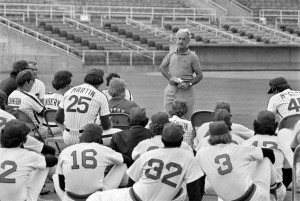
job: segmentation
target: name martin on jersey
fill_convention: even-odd
[[[94,96],[96,92],[90,89],[82,87],[73,87],[71,93],[78,93],[85,94],[89,96],[94,97]]]

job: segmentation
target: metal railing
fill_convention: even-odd
[[[278,37],[283,38],[291,42],[293,42],[300,43],[300,37],[296,37],[294,36],[275,29],[270,28],[266,26],[261,25],[257,23],[256,23],[243,19],[242,22],[243,25],[249,26],[256,29],[260,31],[263,31],[271,34]]]
[[[174,34],[170,34],[161,30],[148,25],[146,25],[140,22],[133,20],[129,18],[126,18],[126,22],[128,25],[132,25],[140,29],[140,30],[144,30],[154,34],[154,35],[159,36],[160,36],[171,41],[172,42],[176,40],[173,35]]]
[[[252,15],[253,15],[253,10],[252,10],[246,6],[242,4],[235,0],[230,0],[230,2],[238,6],[247,11]]]
[[[285,18],[292,18],[300,20],[300,10],[283,10],[267,9],[262,9],[259,11],[259,15],[260,17],[271,18],[273,17],[281,19],[281,20]]]
[[[21,12],[16,12],[18,13],[14,12],[7,12],[3,13],[0,13],[0,15],[3,15],[3,17],[10,18],[10,13],[11,14],[13,15],[11,17],[14,18],[19,15],[21,16],[22,22],[25,22],[26,14],[27,13]]]
[[[221,10],[225,13],[226,16],[228,12],[226,8],[223,7],[215,2],[211,0],[207,0],[207,2],[211,4]]]
[[[209,31],[213,33],[217,36],[220,36],[228,38],[233,42],[237,42],[240,43],[244,42],[248,44],[255,44],[257,43],[240,37],[238,37],[232,34],[230,34],[224,31],[219,30],[209,26],[202,24],[198,22],[192,21],[187,19],[186,22],[186,24],[190,24],[199,27],[200,29],[204,29]]]

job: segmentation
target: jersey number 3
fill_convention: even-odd
[[[145,175],[146,177],[154,180],[158,180],[161,176],[164,165],[163,161],[159,159],[150,159],[148,163],[149,166],[152,167],[155,165],[157,165],[152,169],[148,169],[145,171]],[[172,187],[176,188],[177,184],[170,181],[168,179],[176,176],[181,174],[182,170],[182,166],[176,163],[171,162],[166,165],[166,169],[169,170],[173,167],[173,168],[177,169],[176,170],[168,174],[164,175],[162,179],[162,183],[164,183]],[[153,170],[155,174],[151,174],[150,171]]]
[[[71,104],[67,107],[66,111],[68,112],[72,112],[85,113],[88,111],[89,106],[88,102],[85,101],[91,101],[91,98],[82,96],[78,98],[79,97],[75,95],[71,95],[73,96],[70,96],[69,101],[71,101]],[[77,103],[77,107],[73,107],[76,105]]]
[[[0,173],[0,183],[16,183],[16,180],[14,179],[5,178],[5,177],[14,172],[17,170],[17,164],[13,161],[5,160],[7,161],[5,161],[1,164],[1,168],[3,169],[7,166],[11,166],[11,168],[10,168],[2,173],[1,175]]]
[[[218,172],[220,175],[224,175],[230,173],[233,169],[233,168],[230,158],[228,154],[224,154],[216,156],[215,161],[215,163],[220,164],[222,165],[218,168]]]

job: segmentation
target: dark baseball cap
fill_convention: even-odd
[[[229,103],[225,102],[217,102],[215,107],[215,111],[218,109],[225,109],[230,113],[231,112],[230,105]]]
[[[169,123],[169,118],[167,114],[168,113],[163,112],[160,112],[153,114],[151,118],[151,122],[153,125],[158,124],[162,124]]]
[[[288,84],[288,83],[285,78],[281,77],[276,77],[278,78],[271,79],[269,82],[269,84],[271,88],[268,92],[268,94],[272,94],[273,92],[273,88],[274,88],[283,84]]]
[[[89,68],[87,72],[87,75],[95,75],[99,77],[103,78],[104,74],[104,71],[103,70],[99,68],[93,67],[94,68]]]
[[[94,133],[100,136],[101,137],[103,133],[103,128],[102,130],[101,126],[98,125],[93,123],[89,123],[88,125],[87,123],[83,130],[83,134],[82,135],[88,134],[86,135],[88,135],[92,133]]]
[[[145,108],[135,107],[131,110],[130,116],[130,120],[133,121],[143,121],[147,119],[146,113],[146,109]]]
[[[168,142],[177,142],[181,139],[182,139],[185,132],[184,131],[182,126],[178,124],[174,123],[166,123],[164,126],[162,134],[162,139]]]
[[[16,71],[20,71],[25,70],[29,66],[27,61],[24,60],[20,60],[13,63],[13,70]]]
[[[214,113],[214,115],[213,120],[216,121],[223,121],[225,122],[227,126],[231,126],[232,125],[231,118],[231,114],[225,109],[217,109]]]
[[[25,81],[32,80],[36,79],[35,78],[31,71],[32,70],[27,69],[29,70],[24,70],[19,73],[18,74],[16,78],[16,81],[19,86],[19,84],[23,85]]]
[[[209,134],[212,136],[218,136],[226,134],[229,134],[229,131],[227,126],[225,122],[223,121],[216,121],[209,124]]]
[[[3,129],[2,137],[4,137],[8,139],[15,138],[25,138],[26,136],[31,130],[24,122],[18,119],[15,119],[8,121]]]
[[[262,111],[260,112],[259,112],[257,117],[256,120],[258,123],[263,124],[269,124],[271,125],[275,123],[276,121],[275,113],[274,113],[270,111]]]

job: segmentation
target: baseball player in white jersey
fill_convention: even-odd
[[[98,114],[100,115],[101,125],[104,131],[103,135],[108,134],[108,131],[111,127],[111,123],[109,119],[109,115],[110,113],[108,105],[107,99],[103,93],[98,90],[98,88],[103,82],[104,71],[98,68],[92,68],[88,70],[87,74],[84,79],[84,84],[74,87],[68,90],[64,95],[64,97],[59,106],[58,110],[56,114],[56,121],[60,124],[64,125],[64,130],[63,135],[64,141],[67,146],[79,143],[79,138],[83,132],[83,128],[86,124],[90,123],[94,123]]]
[[[151,122],[149,126],[149,130],[155,135],[153,138],[144,140],[139,143],[133,150],[132,155],[132,159],[135,160],[141,156],[143,154],[148,151],[164,147],[164,145],[162,141],[162,134],[163,128],[165,124],[170,122],[169,119],[168,115],[164,112],[159,112],[151,116]],[[192,149],[186,142],[182,142],[180,148],[187,150],[193,153]]]
[[[275,117],[275,113],[268,111],[261,111],[258,115],[253,124],[254,126],[255,136],[245,141],[244,141],[243,145],[269,148],[274,150],[275,156],[275,161],[274,165],[277,171],[277,189],[276,187],[277,195],[277,201],[283,201],[286,193],[286,189],[285,186],[289,186],[292,177],[285,175],[285,185],[282,185],[283,179],[283,173],[282,169],[290,169],[284,172],[291,171],[293,157],[293,153],[290,147],[286,144],[279,140],[276,134],[276,131],[278,124]]]
[[[136,201],[140,200],[155,201],[170,201],[175,198],[180,192],[182,184],[185,182],[187,183],[187,189],[190,201],[201,200],[201,196],[198,183],[198,180],[203,174],[193,154],[188,151],[179,148],[182,141],[184,132],[181,127],[173,123],[167,123],[164,128],[162,138],[165,147],[161,148],[145,153],[139,157],[127,171],[130,183],[134,183],[132,188],[128,188],[112,190],[101,192],[97,192],[91,195],[86,201],[113,201],[117,200],[124,201]]]
[[[91,123],[86,125],[80,139],[80,143],[75,145],[70,146],[64,149],[60,155],[56,172],[53,178],[56,191],[61,200],[68,201],[87,198],[91,194],[97,191],[101,190],[101,191],[118,188],[120,184],[122,185],[127,183],[127,177],[124,177],[126,182],[122,184],[122,179],[126,172],[127,167],[124,161],[129,162],[129,158],[115,151],[108,147],[102,145],[102,138],[101,138],[103,130],[100,126]],[[104,178],[105,168],[110,165],[114,165],[114,166]]]
[[[300,91],[296,91],[292,90],[285,78],[281,77],[277,77],[269,81],[269,84],[271,88],[268,92],[268,94],[273,94],[268,103],[268,105],[267,110],[273,112],[277,114],[280,120],[285,117],[288,116],[295,114],[300,114]]]
[[[114,78],[120,78],[120,76],[116,73],[111,73],[107,76],[106,81],[107,88],[109,85],[110,81]],[[129,89],[125,89],[125,97],[124,97],[125,99],[133,101],[133,99],[131,91]],[[112,98],[108,92],[108,87],[107,89],[103,89],[102,92],[103,93],[105,94],[108,100],[110,100]]]
[[[230,120],[231,128],[230,132],[233,136],[233,137],[236,142],[241,141],[238,139],[242,138],[244,140],[248,139],[254,136],[254,131],[240,124],[232,123],[231,121],[231,117],[232,115],[230,113],[231,111],[229,103],[223,102],[217,102],[216,106],[215,107],[214,112],[219,109],[225,109],[229,112],[230,116]],[[207,133],[209,129],[209,124],[212,122],[208,122],[203,124],[196,130],[196,136],[194,139],[194,147],[196,148],[202,145],[199,145],[203,138],[207,136]],[[223,120],[225,119],[220,119],[216,121]],[[237,137],[234,136],[239,136]]]
[[[209,127],[210,137],[209,142],[211,146],[202,147],[197,153],[196,157],[203,171],[207,177],[214,190],[221,199],[226,200],[245,201],[243,200],[252,201],[264,201],[269,200],[270,194],[270,184],[276,184],[276,177],[271,176],[272,169],[271,162],[274,163],[275,159],[274,152],[270,149],[246,146],[241,146],[231,143],[231,135],[224,121],[218,121],[210,124]],[[249,166],[252,161],[257,161],[255,172],[250,171]],[[264,159],[264,157],[268,157],[270,159]]]
[[[45,96],[45,87],[44,83],[40,80],[38,79],[37,74],[37,62],[35,61],[28,61],[28,68],[25,69],[30,69],[35,78],[35,81],[33,85],[31,91],[30,89],[30,93],[34,94],[42,103]]]
[[[8,98],[8,105],[13,107],[13,108],[22,110],[27,113],[27,114],[32,120],[39,128],[39,130],[43,137],[45,137],[45,133],[47,132],[47,128],[46,127],[42,125],[43,115],[45,109],[44,105],[40,102],[38,98],[29,92],[35,80],[35,79],[30,70],[23,70],[25,71],[21,71],[17,76],[16,79],[18,86],[17,90],[13,91]]]
[[[188,105],[186,100],[182,99],[175,99],[172,104],[171,109],[169,112],[169,113],[171,117],[169,120],[174,123],[180,124],[183,128],[185,132],[183,141],[185,142],[192,147],[193,143],[193,138],[194,140],[195,134],[191,123],[192,122],[184,118],[184,116],[188,111]]]
[[[40,192],[43,186],[49,171],[49,167],[55,166],[57,162],[57,158],[51,155],[47,155],[43,156],[37,153],[21,148],[27,139],[27,135],[31,129],[19,120],[12,120],[7,122],[1,134],[0,161],[0,200],[3,201],[32,200],[37,200]]]

